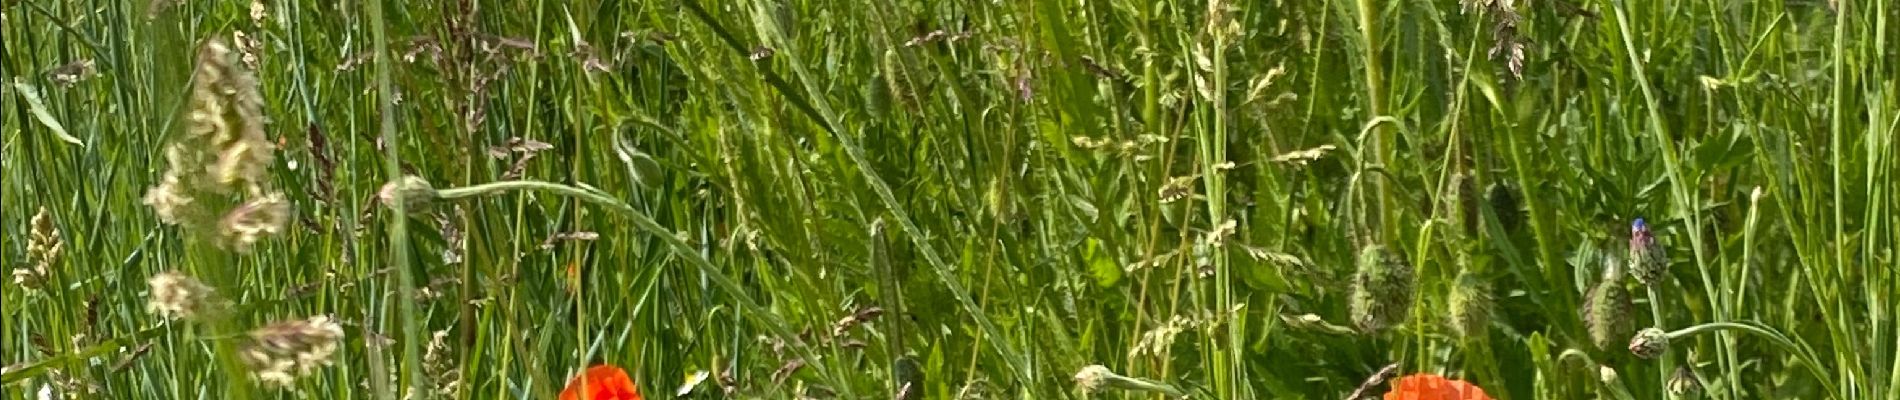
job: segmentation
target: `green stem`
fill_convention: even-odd
[[[408,218],[399,217],[405,215],[403,193],[397,193],[394,204],[397,217],[389,218],[390,246],[390,261],[397,274],[398,303],[402,334],[403,367],[398,369],[409,372],[406,376],[411,394],[422,393],[424,382],[419,345],[421,338],[417,316],[414,278],[409,263],[410,252],[407,229]],[[395,115],[398,111],[394,101],[394,91],[391,81],[391,59],[388,47],[382,1],[367,2],[374,49],[375,81],[380,109],[379,125],[384,146],[385,172],[390,177],[401,176],[400,142],[396,130]]]
[[[735,300],[747,315],[755,316],[762,319],[767,328],[780,338],[793,338],[798,337],[777,314],[765,309],[750,297],[744,288],[721,271],[689,244],[642,212],[608,194],[595,190],[548,182],[527,180],[493,182],[465,187],[438,190],[438,198],[444,200],[455,200],[512,191],[533,191],[546,192],[575,199],[611,210],[632,221],[635,227],[658,238],[672,250],[675,255],[687,261]],[[820,360],[816,353],[805,344],[794,346],[806,360]],[[824,376],[830,382],[844,382],[837,377]],[[829,375],[828,369],[818,368],[820,375]]]
[[[1379,57],[1381,35],[1377,10],[1373,0],[1357,0],[1359,21],[1362,38],[1362,55],[1369,117],[1376,118],[1385,116],[1386,104],[1384,73]],[[1384,178],[1373,181],[1374,196],[1378,199],[1377,218],[1381,241],[1397,240],[1399,226],[1393,221],[1395,213],[1387,191]],[[1390,135],[1391,129],[1381,127],[1368,140],[1371,151],[1373,164],[1383,166],[1393,158]]]
[[[1794,341],[1770,328],[1747,323],[1723,322],[1713,322],[1693,326],[1670,332],[1665,335],[1671,343],[1678,339],[1706,332],[1740,331],[1765,338],[1793,354],[1810,370],[1831,395],[1839,393],[1831,374],[1824,369],[1817,356],[1807,347]]]
[[[238,355],[236,341],[241,340],[243,330],[236,324],[238,312],[228,308],[205,313],[204,325],[210,328],[212,337],[220,338],[212,340],[215,355],[226,377],[227,397],[240,400],[252,398],[249,369]],[[187,246],[193,250],[189,259],[195,275],[210,280],[209,284],[218,291],[220,298],[230,301],[241,286],[238,280],[226,274],[236,273],[226,268],[234,261],[230,255],[210,243],[208,239],[192,235]]]
[[[1674,349],[1665,349],[1664,353],[1657,358],[1658,367],[1659,387],[1664,399],[1672,399],[1676,396],[1667,389],[1667,383],[1674,370]],[[1648,290],[1649,301],[1651,308],[1653,320],[1653,326],[1660,327],[1667,326],[1662,304],[1661,286],[1666,281],[1658,279],[1658,281],[1646,286]]]

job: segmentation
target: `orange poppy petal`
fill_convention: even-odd
[[[1393,382],[1391,390],[1383,396],[1384,400],[1493,400],[1481,388],[1466,381],[1448,379],[1441,376],[1430,374],[1416,374],[1402,377]]]
[[[638,400],[642,399],[634,382],[624,370],[610,365],[600,365],[589,368],[580,376],[573,378],[560,396],[560,400]]]

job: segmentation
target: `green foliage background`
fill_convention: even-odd
[[[713,373],[691,396],[747,398],[890,398],[895,360],[915,360],[925,398],[1155,398],[1152,394],[1077,391],[1071,377],[1086,364],[1182,388],[1198,399],[1340,399],[1384,365],[1465,378],[1506,399],[1662,398],[1673,365],[1691,365],[1713,398],[1900,398],[1900,330],[1894,248],[1900,237],[1895,131],[1900,129],[1900,8],[1888,1],[1327,1],[871,1],[793,0],[264,2],[257,20],[248,2],[65,0],[5,1],[1,243],[6,268],[27,268],[28,220],[45,207],[66,242],[45,291],[4,287],[4,399],[33,397],[57,370],[104,398],[224,398],[229,378],[209,357],[215,337],[145,312],[146,277],[187,265],[181,231],[160,224],[140,198],[162,170],[161,144],[177,127],[196,45],[240,31],[249,36],[278,154],[272,176],[296,206],[290,232],[222,265],[189,267],[222,273],[239,325],[331,314],[348,332],[336,363],[290,390],[255,390],[263,398],[392,398],[437,396],[453,381],[452,398],[552,399],[574,372],[596,360],[628,367],[651,398],[668,398],[689,373]],[[1727,321],[1761,329],[1688,335],[1658,362],[1592,345],[1578,309],[1609,257],[1624,258],[1632,219],[1654,226],[1671,262],[1663,285],[1651,290],[1632,284],[1635,326],[1669,330]],[[1348,302],[1357,251],[1384,244],[1413,270],[1416,297],[1405,323],[1374,335],[1351,332]],[[374,194],[392,176],[388,161],[445,189],[518,178],[587,187],[607,200],[515,190],[440,204],[396,228]],[[1496,304],[1482,333],[1460,337],[1449,328],[1448,292],[1462,271],[1486,283]],[[94,71],[70,86],[54,78],[85,59]],[[570,265],[583,283],[577,294],[563,282]]]

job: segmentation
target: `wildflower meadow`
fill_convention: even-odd
[[[579,1],[0,0],[0,288],[0,400],[25,399],[875,399],[1900,400],[1900,2],[1889,0],[583,0]]]

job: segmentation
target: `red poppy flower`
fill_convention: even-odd
[[[574,378],[560,395],[559,400],[643,400],[633,381],[625,371],[620,368],[609,365],[600,365],[589,368],[582,375]]]
[[[1391,390],[1384,395],[1384,400],[1493,400],[1479,387],[1463,380],[1455,380],[1432,374],[1415,374],[1408,376],[1402,377],[1393,382]]]

